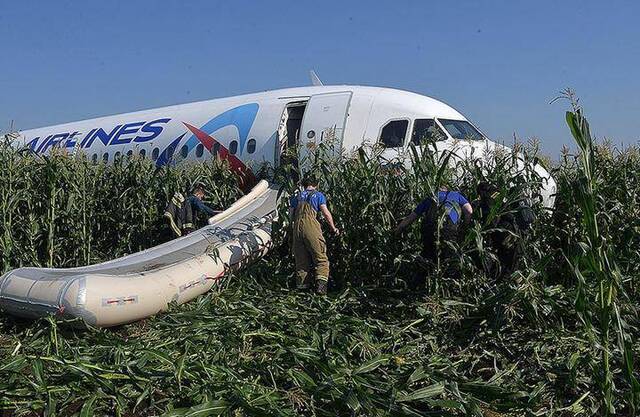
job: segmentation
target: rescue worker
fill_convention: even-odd
[[[521,241],[530,228],[534,218],[532,209],[523,198],[501,207],[497,207],[494,219],[489,219],[490,212],[496,206],[498,193],[496,187],[485,181],[478,183],[477,190],[479,197],[478,208],[480,220],[485,227],[492,228],[487,235],[487,244],[495,250],[500,265],[495,275],[509,275],[517,268],[518,260],[521,253]],[[488,268],[492,271],[497,268]]]
[[[483,225],[486,223],[491,210],[494,204],[494,200],[497,191],[496,187],[487,181],[482,181],[477,185],[476,190],[479,198],[475,205],[478,216]]]
[[[325,240],[323,236],[320,224],[317,219],[317,213],[321,212],[333,233],[338,236],[339,231],[336,227],[331,214],[327,207],[327,201],[325,195],[317,189],[318,182],[313,176],[307,175],[302,181],[303,190],[291,197],[290,202],[289,215],[292,220],[292,250],[294,255],[298,289],[309,289],[315,277],[315,292],[323,295],[327,293],[329,276],[329,261],[327,256]]]
[[[176,238],[191,233],[195,228],[196,213],[200,212],[205,214],[210,217],[220,212],[212,209],[203,203],[205,192],[205,187],[201,184],[196,184],[193,189],[192,195],[185,199],[181,192],[176,192],[165,209],[164,216],[167,220],[171,237]]]
[[[432,196],[425,199],[408,215],[401,221],[394,231],[397,235],[422,216],[422,228],[421,232],[422,246],[421,257],[433,264],[437,263],[438,255],[447,259],[453,255],[450,245],[445,241],[458,242],[460,223],[469,224],[473,210],[471,204],[460,191],[449,191],[447,187],[441,187],[438,193],[438,202]],[[443,237],[438,242],[438,236]]]

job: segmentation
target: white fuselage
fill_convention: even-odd
[[[58,149],[74,152],[82,151],[94,160],[110,161],[119,156],[138,154],[151,158],[159,165],[186,160],[203,161],[217,154],[230,160],[232,166],[245,168],[264,163],[278,165],[281,151],[293,144],[300,144],[302,149],[311,143],[317,144],[330,139],[344,150],[350,151],[365,143],[383,142],[389,157],[408,147],[418,131],[427,125],[443,134],[437,148],[448,148],[455,142],[459,149],[460,144],[448,123],[464,122],[476,132],[476,140],[463,141],[463,147],[472,148],[499,146],[489,140],[467,121],[463,115],[448,105],[432,98],[405,91],[387,88],[343,85],[302,87],[277,90],[134,112],[22,131],[18,143],[28,146],[36,153],[42,154]],[[555,182],[544,191],[548,194],[555,192]]]

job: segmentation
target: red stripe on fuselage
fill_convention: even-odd
[[[220,145],[218,152],[219,158],[228,160],[232,169],[245,174],[250,172],[244,163],[237,157],[229,152],[227,148],[214,138],[205,132],[185,122],[182,123],[190,130],[209,152],[211,152],[216,142]]]

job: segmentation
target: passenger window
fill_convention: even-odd
[[[203,144],[201,143],[196,146],[196,157],[199,158],[203,156],[204,148]]]
[[[126,155],[127,155],[128,158],[131,158],[133,155],[133,150],[129,150]]]
[[[256,148],[256,140],[254,139],[250,139],[247,143],[247,152],[251,154],[255,152]]]
[[[121,153],[119,151],[115,153],[114,156],[114,161],[118,160],[120,157]]]
[[[142,159],[144,159],[146,155],[146,150],[144,149],[140,149],[139,154]]]
[[[93,154],[91,159],[93,163],[97,163],[98,157],[98,155],[94,153],[95,154]]]
[[[188,153],[188,149],[187,145],[183,145],[180,152],[182,158],[186,158]]]
[[[175,152],[175,146],[171,145],[167,148],[167,159],[169,159],[170,160],[173,156]]]
[[[109,160],[109,155],[108,153],[104,153],[103,156],[103,162],[108,162]]]
[[[408,120],[396,120],[388,123],[382,130],[379,142],[384,145],[385,148],[393,148],[402,147],[404,142],[408,126]]]
[[[238,142],[235,140],[231,142],[229,146],[229,152],[233,155],[235,155],[237,151],[238,147]]]
[[[426,142],[432,142],[436,141],[445,140],[446,136],[438,126],[433,119],[415,119],[411,142],[415,145],[420,145]]]
[[[155,161],[158,159],[159,155],[159,148],[154,148],[152,152],[152,160]]]
[[[220,143],[216,142],[213,147],[213,152],[212,152],[214,156],[218,155],[221,146]]]

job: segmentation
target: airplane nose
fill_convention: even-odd
[[[540,176],[541,182],[541,186],[540,193],[543,200],[542,202],[544,207],[550,209],[554,207],[557,190],[557,185],[554,179],[545,167],[538,163],[533,166],[535,172]],[[511,152],[511,149],[502,145],[498,145],[498,144],[487,139],[482,145],[488,150],[495,151],[499,146]],[[524,160],[520,160],[518,164],[520,170],[523,166]]]
[[[557,185],[554,179],[545,167],[538,163],[533,166],[535,172],[540,176],[541,182],[541,186],[540,193],[543,200],[542,202],[544,207],[551,209],[554,207],[557,189]],[[478,155],[482,155],[482,152],[487,151],[492,152],[499,148],[502,148],[511,152],[510,148],[498,144],[489,140],[484,141],[479,141],[473,144],[475,147],[475,151]],[[524,160],[520,160],[518,163],[518,169],[522,169],[523,167]]]
[[[454,159],[477,158],[486,161],[491,158],[491,154],[498,150],[503,150],[507,152],[512,152],[511,148],[497,143],[490,140],[485,140],[481,141],[473,141],[454,143],[448,141],[436,142],[438,152],[451,151],[455,155]],[[548,171],[548,170],[538,163],[533,166],[534,170],[541,179],[541,185],[540,194],[542,198],[542,203],[545,208],[552,209],[555,203],[555,197],[557,190],[557,185],[554,179]],[[525,161],[519,158],[517,164],[516,170],[523,170]]]

